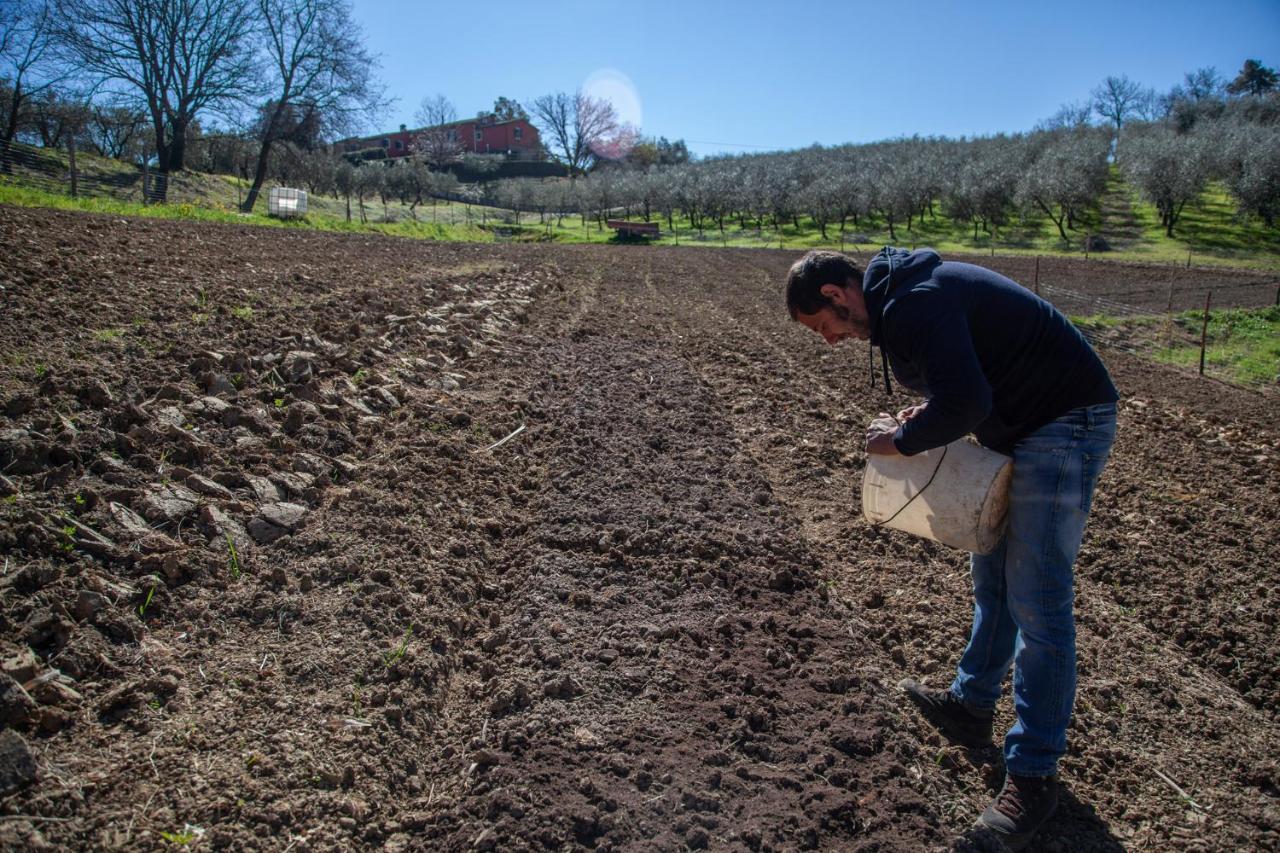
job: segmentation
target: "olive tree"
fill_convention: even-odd
[[[1167,127],[1155,126],[1129,136],[1120,164],[1125,174],[1137,187],[1144,197],[1156,206],[1167,236],[1174,237],[1174,228],[1186,204],[1201,196],[1209,177],[1209,160],[1203,139],[1197,134],[1179,134]]]
[[[1065,230],[1072,227],[1082,213],[1096,201],[1104,189],[1108,169],[1107,156],[1108,140],[1095,132],[1083,130],[1047,134],[1035,143],[1039,150],[1020,180],[1017,195],[1022,207],[1039,209],[1054,222],[1064,242],[1071,242]]]
[[[1249,124],[1239,124],[1227,130],[1223,135],[1220,158],[1220,168],[1227,187],[1235,199],[1242,213],[1259,216],[1268,228],[1275,228],[1280,214],[1280,145],[1276,145],[1276,131],[1274,127]]]

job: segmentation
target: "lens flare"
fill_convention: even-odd
[[[617,69],[607,68],[592,72],[582,85],[582,92],[595,100],[606,101],[614,107],[618,125],[616,131],[592,146],[593,151],[597,156],[609,159],[620,159],[626,156],[638,141],[642,124],[642,108],[639,94],[629,77]]]

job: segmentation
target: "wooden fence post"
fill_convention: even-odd
[[[1204,375],[1206,355],[1207,329],[1212,291],[1207,291],[1202,324],[1202,332],[1200,354],[1199,371],[1200,375]]]
[[[74,135],[68,136],[68,160],[70,175],[70,193],[72,198],[78,198],[78,180],[76,160],[76,148]]]

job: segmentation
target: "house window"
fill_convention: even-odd
[[[381,140],[381,145],[384,149],[389,147],[389,140],[385,138]]]
[[[457,134],[456,130],[450,129],[447,136],[449,142],[453,142],[457,141]]]
[[[522,128],[518,126],[513,129],[513,136],[515,140],[522,140]]]
[[[395,145],[396,150],[403,150],[404,144],[402,140],[396,140]]]
[[[482,141],[483,137],[483,131],[479,128],[477,128],[474,133],[474,138],[476,142]]]

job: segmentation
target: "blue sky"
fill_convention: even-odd
[[[1212,65],[1230,80],[1248,57],[1280,68],[1280,0],[1037,3],[1033,2],[723,2],[719,0],[667,0],[434,3],[353,1],[354,16],[364,29],[369,49],[381,57],[381,77],[395,101],[378,131],[409,123],[424,95],[445,94],[464,118],[489,107],[499,94],[525,102],[545,93],[573,90],[592,81],[623,101],[628,80],[636,103],[623,104],[623,113],[638,115],[644,134],[685,139],[697,155],[866,142],[915,134],[956,137],[1027,130],[1066,102],[1083,100],[1105,76],[1122,74],[1162,92],[1180,82],[1185,72]]]

